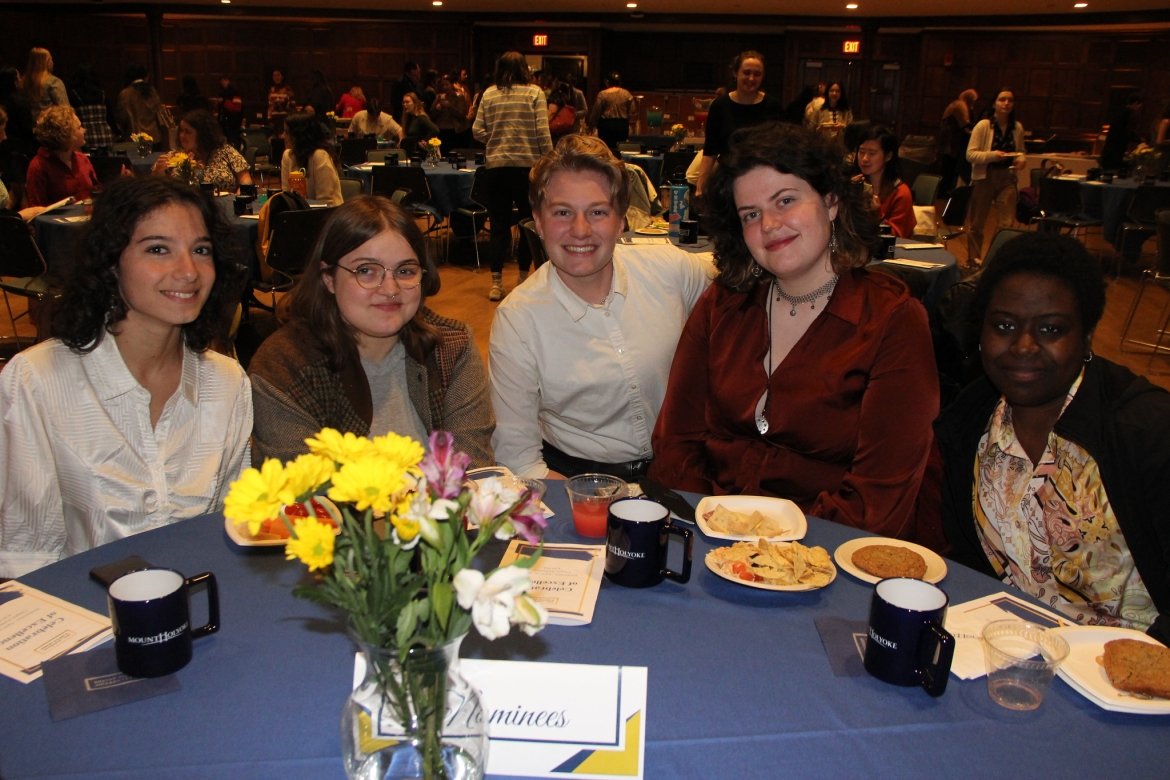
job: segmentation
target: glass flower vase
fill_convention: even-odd
[[[411,650],[401,662],[396,651],[358,643],[365,660],[365,676],[344,705],[341,722],[341,746],[347,777],[371,780],[416,778],[458,780],[483,778],[488,757],[488,741],[480,694],[461,674],[458,655],[463,636],[434,649],[418,648]]]
[[[438,147],[428,146],[426,160],[430,167],[437,167],[441,161],[440,150]]]
[[[137,142],[137,152],[139,156],[144,159],[148,157],[152,150],[152,144],[145,142]]]

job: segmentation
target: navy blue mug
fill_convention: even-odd
[[[116,580],[108,588],[108,600],[115,642],[115,653],[118,667],[123,673],[135,677],[157,677],[171,674],[181,669],[192,659],[193,639],[215,633],[219,627],[219,605],[216,579],[212,573],[206,572],[187,578],[172,569],[152,568],[127,573]],[[203,583],[207,584],[208,623],[195,629],[190,626],[189,589]]]
[[[692,566],[693,536],[691,530],[673,525],[669,522],[669,509],[656,501],[641,497],[620,499],[611,503],[608,507],[605,574],[609,580],[623,586],[639,588],[657,585],[665,578],[684,583],[689,580]],[[674,571],[666,566],[670,535],[679,536],[683,540],[684,558],[681,572]]]
[[[921,685],[931,696],[941,696],[945,690],[954,650],[954,637],[943,628],[948,601],[948,595],[935,585],[911,578],[891,578],[882,580],[875,587],[872,600],[864,656],[864,667],[872,675],[886,682],[903,686]]]

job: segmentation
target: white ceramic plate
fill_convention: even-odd
[[[640,235],[661,236],[668,235],[668,229],[653,227],[644,227],[635,230],[634,232]]]
[[[733,575],[721,571],[714,562],[712,556],[715,550],[710,550],[704,558],[704,562],[708,569],[721,578],[746,587],[771,591],[800,592],[820,589],[830,584],[836,579],[837,571],[835,566],[830,580],[823,585],[815,586],[806,584],[788,585],[779,585],[762,582],[753,582],[741,579]]]
[[[791,500],[761,496],[730,495],[726,496],[711,496],[701,499],[695,510],[696,523],[707,537],[734,541],[753,540],[761,537],[731,534],[712,530],[703,515],[713,511],[718,504],[731,511],[749,514],[757,510],[766,516],[778,518],[785,527],[785,532],[765,538],[769,541],[782,542],[801,540],[807,532],[807,521],[802,511]]]
[[[878,583],[881,578],[864,571],[852,563],[852,555],[864,547],[877,544],[901,547],[912,550],[923,557],[927,567],[923,580],[930,583],[937,583],[943,580],[947,573],[947,567],[943,558],[927,548],[913,543],[892,538],[876,537],[861,537],[843,543],[835,550],[833,557],[839,567],[851,575],[867,583]]]
[[[1129,638],[1158,645],[1157,641],[1143,633],[1132,629],[1102,626],[1069,626],[1052,629],[1068,642],[1070,649],[1069,655],[1057,670],[1057,674],[1075,690],[1102,708],[1110,711],[1134,714],[1170,714],[1170,699],[1145,699],[1120,692],[1110,683],[1103,666],[1096,661],[1103,654],[1105,642],[1115,639]]]

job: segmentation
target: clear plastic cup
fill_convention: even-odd
[[[606,536],[607,517],[609,504],[628,495],[628,486],[622,479],[609,475],[589,473],[573,477],[566,481],[566,490],[572,509],[575,530],[579,535],[592,538],[601,538]]]
[[[1009,619],[990,622],[983,628],[982,637],[988,672],[988,692],[994,702],[1008,709],[1024,711],[1037,709],[1043,701],[1047,689],[1058,666],[1069,655],[1069,646],[1062,637],[1043,627],[1020,620]]]

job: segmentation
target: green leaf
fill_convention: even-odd
[[[430,591],[432,611],[441,630],[445,633],[448,627],[451,611],[455,601],[453,585],[449,582],[444,581],[435,583]]]
[[[418,602],[410,602],[399,612],[396,629],[397,643],[399,647],[407,647],[412,636],[417,626],[418,618],[415,607]]]

